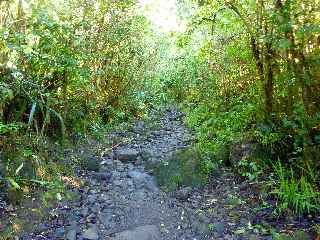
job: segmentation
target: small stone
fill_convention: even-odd
[[[190,187],[186,187],[181,189],[177,191],[176,190],[175,197],[178,199],[183,201],[187,200],[190,196],[192,191],[192,188]]]
[[[132,180],[130,179],[127,180],[127,184],[130,188],[131,187],[134,185]]]
[[[224,237],[225,240],[234,240],[235,238],[229,234],[226,234]]]
[[[198,216],[198,220],[203,223],[209,224],[210,223],[210,219],[204,214],[199,214]]]
[[[240,225],[245,226],[247,226],[249,222],[248,219],[244,218],[240,218]]]
[[[59,227],[61,228],[57,228],[55,231],[54,236],[58,238],[60,238],[64,236],[65,232],[65,231],[64,227]]]
[[[97,202],[95,205],[91,207],[91,211],[94,213],[99,213],[101,209],[101,207]]]
[[[134,133],[140,133],[144,131],[145,127],[145,126],[144,122],[140,121],[139,121],[135,123],[132,130],[133,130]]]
[[[69,240],[76,240],[76,236],[77,232],[76,229],[72,229],[68,231],[66,235],[66,239]]]
[[[221,237],[224,233],[225,227],[225,224],[223,223],[215,223],[214,226],[214,228],[213,228],[215,232],[217,232]]]
[[[83,238],[89,240],[98,240],[99,238],[99,236],[98,231],[96,227],[91,227],[87,229],[86,229],[82,235]]]
[[[48,228],[47,224],[43,223],[39,225],[38,226],[36,230],[36,231],[40,233],[46,231]]]
[[[115,186],[121,187],[122,185],[122,181],[120,180],[114,180],[113,183]]]
[[[136,199],[137,200],[143,200],[146,196],[146,194],[144,190],[143,189],[139,189],[141,190],[134,191],[132,197]]]
[[[82,209],[80,213],[82,216],[86,217],[88,215],[89,209],[85,207],[85,208]]]
[[[195,228],[197,232],[202,234],[205,233],[205,234],[209,233],[209,231],[208,224],[203,223],[199,221],[196,221],[192,223],[193,227],[194,228]]]
[[[140,172],[135,170],[132,170],[128,172],[128,177],[135,179],[139,178],[143,178],[144,176],[144,174]]]
[[[91,204],[95,203],[97,200],[97,196],[98,198],[97,194],[91,194],[93,195],[89,195],[87,198],[88,202]]]
[[[112,175],[112,173],[108,172],[98,172],[96,173],[95,174],[94,172],[93,177],[99,180],[108,181],[111,179]]]

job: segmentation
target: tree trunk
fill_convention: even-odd
[[[67,91],[68,87],[67,71],[65,69],[62,78],[63,76],[63,95],[64,107],[63,116],[63,120],[66,121],[68,110],[68,95]]]
[[[266,120],[270,120],[272,119],[273,103],[273,75],[272,60],[273,52],[272,48],[272,44],[270,42],[266,44],[266,56],[265,58],[267,70],[266,68],[266,82],[264,87],[265,93],[265,106],[266,116]]]

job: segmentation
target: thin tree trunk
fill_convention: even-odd
[[[267,69],[265,70],[267,71],[266,76],[266,81],[264,91],[265,89],[265,102],[266,118],[267,120],[271,120],[271,117],[273,109],[273,77],[272,58],[273,54],[272,45],[271,43],[267,43],[266,46],[266,58],[265,56],[266,65]]]
[[[68,91],[67,93],[68,85],[67,72],[65,69],[62,78],[63,76],[63,98],[64,104],[63,119],[66,120],[68,111]]]

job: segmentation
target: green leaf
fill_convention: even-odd
[[[7,177],[7,180],[13,188],[17,189],[21,189],[20,185],[12,178],[11,177]]]
[[[21,163],[19,167],[16,169],[15,174],[18,175],[22,168],[23,168],[24,164],[25,163]]]

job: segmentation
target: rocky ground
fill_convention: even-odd
[[[70,189],[79,197],[75,200],[62,203],[50,213],[50,217],[46,221],[39,225],[33,233],[27,233],[20,239],[29,240],[55,239],[80,240],[84,239],[93,240],[103,239],[122,240],[161,240],[240,239],[271,239],[270,228],[284,228],[288,231],[293,230],[297,225],[303,226],[305,220],[296,223],[292,220],[288,220],[288,224],[282,220],[277,222],[267,217],[271,210],[266,206],[262,206],[257,184],[246,182],[239,183],[232,173],[222,170],[218,177],[213,176],[209,184],[203,187],[182,187],[172,192],[165,192],[158,185],[151,168],[146,166],[166,161],[176,152],[190,146],[194,137],[192,133],[183,126],[183,114],[174,109],[168,109],[160,119],[155,118],[151,128],[146,122],[136,122],[130,130],[114,132],[108,135],[111,141],[115,139],[113,147],[105,150],[101,156],[96,156],[88,170],[78,170],[78,176],[83,185]]]

